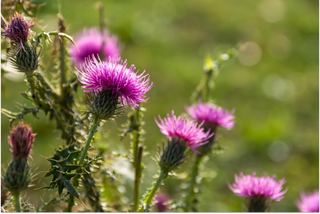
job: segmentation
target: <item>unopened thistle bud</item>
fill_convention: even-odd
[[[13,158],[5,174],[4,179],[4,184],[7,189],[11,191],[20,191],[28,187],[30,180],[30,174],[29,167],[27,161],[28,156],[30,155],[31,149],[33,145],[34,138],[36,134],[32,133],[32,128],[28,125],[24,124],[23,122],[19,122],[18,126],[14,127],[11,131],[8,137],[8,141]]]
[[[24,124],[23,122],[19,122],[18,126],[14,127],[11,131],[9,136],[8,137],[8,141],[12,155],[14,160],[18,160],[22,159],[26,161],[27,161],[28,156],[30,155],[31,149],[33,145],[34,139],[36,134],[32,132],[32,128],[28,125]]]
[[[16,12],[14,16],[11,19],[6,25],[2,31],[2,34],[4,38],[9,38],[13,44],[20,48],[24,47],[24,45],[28,40],[29,37],[31,33],[33,33],[30,28],[32,27],[33,23],[29,21],[26,20],[23,16]]]
[[[209,138],[214,134],[209,134],[210,130],[204,133],[203,128],[199,127],[203,124],[198,125],[185,117],[183,118],[175,116],[173,110],[171,117],[168,113],[167,117],[162,120],[159,116],[159,123],[156,119],[155,122],[159,127],[161,132],[166,135],[170,139],[165,149],[162,151],[160,159],[159,164],[162,170],[166,170],[168,172],[175,168],[184,162],[185,158],[185,152],[187,148],[191,148],[195,153],[199,153],[196,148],[207,143],[209,141],[205,141]]]
[[[37,52],[36,47],[30,44],[28,44],[26,43],[23,48],[18,49],[10,58],[11,59],[9,59],[12,65],[19,71],[27,74],[31,74],[38,68],[40,56]]]
[[[4,186],[10,191],[20,191],[27,188],[29,183],[30,183],[31,177],[29,167],[27,161],[23,159],[17,160],[13,159],[8,168],[4,176]]]

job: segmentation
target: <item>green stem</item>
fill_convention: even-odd
[[[134,123],[133,138],[133,156],[134,160],[133,164],[136,169],[137,158],[138,158],[137,152],[138,154],[139,141],[140,135],[139,131],[140,123],[140,119],[139,115],[140,107],[137,107],[135,111],[136,113],[136,115],[134,119]]]
[[[190,181],[188,191],[186,198],[186,207],[184,211],[188,212],[189,211],[190,211],[194,197],[194,189],[196,181],[196,178],[199,172],[199,168],[200,162],[202,158],[202,155],[195,155],[195,160],[194,164],[192,168]]]
[[[60,58],[60,82],[61,96],[64,101],[66,95],[64,90],[66,82],[67,82],[66,77],[66,71],[65,54],[64,40],[63,38],[59,36]],[[59,33],[63,33],[65,32],[65,28],[63,18],[61,14],[58,14],[58,21]]]
[[[32,97],[32,98],[34,101],[37,107],[38,105],[39,107],[40,102],[39,98],[36,93],[35,80],[33,74],[26,74],[27,81],[28,81]]]
[[[79,159],[79,164],[80,166],[83,162],[87,153],[88,149],[90,145],[90,143],[93,137],[95,132],[97,129],[99,121],[99,118],[95,116],[93,116],[93,121],[92,121],[90,129],[89,134],[85,143],[85,145],[82,151],[80,161]]]
[[[41,84],[43,86],[44,90],[48,96],[53,96],[57,101],[58,97],[58,96],[51,85],[48,82],[45,78],[45,77],[41,75],[41,74],[37,72],[36,74],[35,72],[35,75],[38,80]]]
[[[13,191],[11,192],[13,197],[13,201],[16,213],[17,212],[21,212],[20,197],[20,191]]]
[[[137,157],[137,159],[135,171],[135,175],[134,192],[134,201],[133,212],[136,212],[138,208],[139,202],[139,189],[141,174],[141,162],[143,150],[143,147],[141,146],[140,145]]]
[[[72,207],[75,205],[74,198],[73,194],[69,194],[68,207],[67,206],[66,212],[72,212]]]
[[[210,87],[209,85],[211,76],[212,76],[212,72],[211,70],[209,71],[205,74],[205,84],[203,89],[202,100],[203,103],[207,102],[209,97]]]
[[[146,199],[145,200],[146,207],[145,210],[146,211],[148,212],[150,208],[152,201],[152,200],[156,193],[158,189],[161,184],[162,180],[165,178],[168,173],[169,172],[167,172],[163,170],[161,170],[161,171],[158,178],[156,182],[153,186],[150,193],[148,195]]]

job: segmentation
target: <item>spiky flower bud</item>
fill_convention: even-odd
[[[115,116],[120,113],[121,108],[122,110],[122,106],[120,103],[118,96],[114,94],[111,93],[113,92],[107,89],[102,89],[102,90],[95,92],[91,92],[88,96],[89,99],[88,110],[91,114],[98,118],[102,120],[106,120]]]
[[[188,148],[188,144],[185,140],[175,137],[168,141],[166,148],[165,147],[159,155],[160,157],[159,165],[161,169],[162,170],[166,170],[164,171],[169,172],[177,167],[182,164],[185,160],[185,152]]]
[[[30,172],[28,164],[24,159],[16,160],[14,158],[10,164],[4,176],[4,186],[10,191],[20,191],[27,188],[29,183],[31,179]]]
[[[30,34],[31,33],[33,33],[30,28],[32,27],[33,23],[29,21],[26,20],[23,16],[16,12],[15,14],[7,24],[2,31],[2,34],[4,38],[8,38],[12,41],[11,42],[20,47],[20,48],[25,46],[24,45],[27,41]]]
[[[31,149],[33,145],[34,138],[36,134],[32,132],[32,128],[28,125],[24,124],[23,122],[19,122],[18,126],[13,128],[10,133],[8,137],[8,141],[12,155],[14,160],[18,160],[22,159],[26,162],[29,155],[30,155]]]
[[[35,46],[26,43],[23,48],[18,49],[16,53],[13,54],[9,59],[11,63],[18,71],[28,74],[32,74],[38,67],[40,57],[38,56],[41,54],[38,54]]]

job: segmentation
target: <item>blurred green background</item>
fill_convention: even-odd
[[[125,1],[111,0],[103,2],[108,27],[112,34],[118,35],[124,47],[122,54],[122,59],[128,59],[128,64],[134,64],[141,71],[146,70],[150,75],[154,86],[146,95],[151,98],[145,104],[145,149],[148,153],[143,159],[146,168],[143,172],[143,181],[140,192],[142,196],[150,185],[159,166],[151,159],[156,156],[157,147],[166,137],[162,135],[154,122],[154,117],[158,115],[163,117],[173,109],[178,114],[183,114],[185,105],[190,105],[189,98],[201,79],[204,57],[209,54],[214,58],[228,49],[238,44],[242,45],[238,58],[226,64],[215,81],[215,86],[210,95],[217,104],[229,110],[235,107],[236,123],[234,129],[230,131],[219,128],[219,143],[226,151],[222,154],[213,154],[205,164],[203,175],[208,177],[202,181],[201,193],[199,197],[199,211],[224,212],[242,211],[242,205],[245,200],[234,195],[227,186],[227,182],[234,183],[234,175],[242,171],[246,174],[256,172],[260,176],[266,173],[287,180],[288,191],[280,202],[273,202],[272,210],[280,212],[297,211],[295,203],[300,196],[300,191],[312,191],[319,188],[319,64],[319,8],[319,2],[315,0],[258,0],[252,1],[226,0],[204,0],[182,1],[163,0],[147,1]],[[32,124],[33,129],[37,134],[30,162],[34,167],[35,172],[40,172],[35,182],[39,188],[50,180],[42,178],[49,165],[47,159],[62,142],[59,138],[60,133],[54,130],[55,125],[51,122],[47,122],[42,112],[39,121],[28,115],[25,120]],[[67,33],[73,35],[86,27],[99,26],[99,15],[94,1],[67,0],[61,2],[61,12],[67,25]],[[121,126],[127,119],[125,113],[113,122],[106,122],[100,130],[99,138],[94,144],[105,144],[109,153],[113,151],[129,154],[130,142],[129,137],[120,142]],[[2,82],[1,107],[17,112],[16,104],[26,102],[19,93],[28,89],[20,75],[13,74],[4,76]],[[36,4],[47,2],[37,13],[37,24],[32,30],[39,32],[43,26],[46,31],[57,30],[58,1],[35,0]],[[119,158],[117,169],[121,175],[121,185],[117,190],[123,192],[122,203],[129,205],[132,201],[132,167],[126,160]],[[1,165],[6,167],[11,158],[7,141],[9,130],[8,118],[1,114]],[[181,180],[175,177],[169,177],[161,188],[173,199],[178,200],[182,197]],[[46,199],[57,192],[32,189],[25,194],[27,199],[37,206],[41,204],[40,198]],[[51,44],[43,50],[43,70],[48,73],[54,65],[48,56],[51,52]],[[192,164],[189,159],[177,172],[182,177]]]

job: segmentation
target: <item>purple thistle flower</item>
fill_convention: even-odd
[[[92,58],[87,58],[85,62],[81,67],[81,70],[78,70],[80,75],[78,77],[79,81],[83,84],[82,88],[85,89],[85,92],[90,92],[92,91],[96,93],[104,89],[111,91],[115,98],[119,97],[123,106],[125,106],[125,101],[130,108],[138,107],[140,102],[144,102],[150,98],[145,98],[145,93],[149,91],[152,87],[152,82],[150,85],[150,79],[149,74],[145,75],[144,76],[145,70],[139,75],[137,75],[138,71],[134,72],[135,68],[133,64],[127,69],[127,63],[126,59],[123,63],[120,58],[116,59],[109,58],[109,60],[105,62],[101,62],[100,58],[96,59],[93,55]]]
[[[154,199],[155,203],[156,202],[154,206],[155,206],[156,210],[156,212],[164,212],[168,210],[169,208],[169,206],[167,204],[169,200],[169,199],[166,193],[162,191],[161,191],[157,193]]]
[[[116,59],[116,58],[120,57],[121,49],[118,42],[118,37],[111,35],[108,30],[104,30],[102,34],[99,29],[95,27],[87,29],[88,28],[84,28],[82,32],[78,34],[74,37],[74,41],[77,47],[72,46],[70,55],[77,66],[79,66],[84,63],[86,58],[93,55],[97,56],[98,55],[103,54],[103,60],[107,61],[109,57]]]
[[[175,138],[181,139],[187,142],[189,147],[196,153],[200,153],[194,149],[196,148],[207,143],[208,143],[208,139],[214,134],[212,132],[210,135],[210,129],[206,132],[203,131],[203,127],[202,129],[201,126],[203,124],[197,124],[192,121],[184,116],[184,118],[178,117],[178,118],[174,115],[174,111],[172,109],[172,115],[167,114],[167,117],[162,120],[159,115],[159,122],[155,119],[156,124],[157,124],[160,129],[160,131],[170,139]]]
[[[19,122],[18,126],[14,127],[11,131],[9,136],[8,137],[8,141],[10,148],[10,150],[15,160],[16,159],[22,159],[27,160],[27,159],[30,154],[33,144],[36,133],[32,133],[32,129],[29,125],[22,123],[24,122]]]
[[[297,205],[300,211],[303,212],[319,212],[319,191],[317,190],[312,193],[308,194],[304,192],[301,193],[301,200],[299,201],[297,201]]]
[[[223,127],[227,129],[232,129],[234,125],[234,118],[235,118],[233,114],[234,110],[229,113],[229,112],[221,107],[215,106],[209,103],[202,103],[199,100],[199,104],[190,106],[185,108],[188,113],[199,123],[203,122],[206,124],[213,126],[219,126]]]
[[[26,43],[31,32],[32,33],[33,33],[30,28],[32,27],[33,23],[29,21],[26,20],[23,16],[16,12],[14,16],[10,18],[12,19],[10,21],[5,27],[3,31],[2,29],[2,34],[4,38],[8,38],[19,47],[23,47],[23,44]]]
[[[260,177],[256,177],[256,175],[254,172],[251,177],[251,175],[245,175],[241,172],[239,176],[235,174],[235,183],[232,185],[228,184],[229,187],[237,196],[244,197],[254,198],[252,197],[271,198],[269,199],[279,201],[285,196],[283,196],[287,191],[287,189],[281,192],[283,184],[285,183],[285,179],[281,179],[278,183],[275,179],[276,176],[270,177],[266,176]]]

